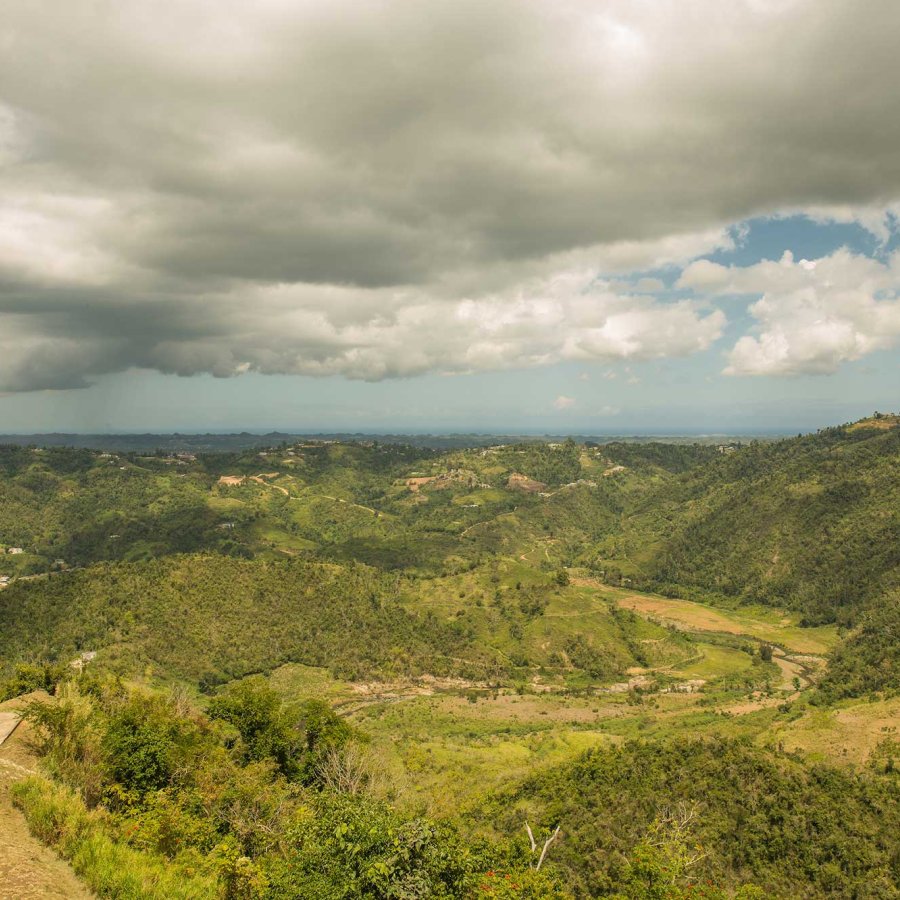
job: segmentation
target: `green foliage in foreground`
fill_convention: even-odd
[[[375,673],[483,673],[484,661],[470,646],[461,628],[404,609],[398,601],[398,581],[361,566],[342,567],[291,560],[273,562],[215,557],[185,556],[131,564],[104,564],[77,572],[13,585],[0,593],[0,658],[10,663],[18,659],[70,661],[78,651],[110,647],[108,658],[117,659],[127,671],[149,665],[211,686],[291,661],[326,667],[344,678],[363,678]]]
[[[241,757],[244,762],[273,760],[282,774],[289,778],[307,783],[313,782],[321,766],[330,753],[340,750],[351,739],[360,736],[325,703],[319,700],[307,700],[290,713],[283,708],[279,696],[261,677],[257,676],[231,685],[210,703],[207,712],[211,718],[227,722],[238,731],[242,744]]]
[[[38,776],[32,776],[10,788],[14,802],[24,812],[31,832],[56,850],[71,863],[76,874],[99,896],[148,900],[209,900],[221,897],[221,890],[215,876],[185,870],[159,855],[138,850],[115,838],[111,832],[108,817],[102,810],[89,811],[77,792]]]
[[[0,702],[34,691],[42,690],[51,692],[55,689],[55,685],[67,675],[66,666],[58,664],[47,664],[35,665],[23,663],[14,666],[11,675],[0,682]]]
[[[569,896],[549,871],[537,872],[522,847],[465,841],[453,826],[405,816],[365,789],[366,780],[346,777],[365,763],[347,749],[355,737],[330,711],[306,704],[298,716],[274,705],[265,686],[257,682],[228,693],[214,710],[237,724],[237,738],[188,705],[182,696],[132,692],[115,683],[94,679],[81,690],[73,682],[60,687],[56,702],[34,702],[26,712],[39,734],[46,766],[66,788],[35,777],[16,788],[16,802],[23,808],[33,831],[72,860],[76,869],[99,893],[119,897],[337,898],[462,898],[474,896],[480,885],[502,873],[505,892],[488,895],[552,900]],[[297,760],[282,763],[283,739],[297,747]]]
[[[735,779],[772,781],[778,803],[786,803],[767,758],[759,752],[751,765],[726,744],[718,770],[694,772],[689,751],[676,759],[666,747],[633,744],[621,752],[587,754],[576,765],[528,782],[519,795],[544,804],[541,821],[559,821],[566,831],[541,870],[535,864],[549,831],[537,829],[537,851],[525,843],[520,812],[509,810],[509,797],[498,798],[497,806],[515,840],[466,839],[458,825],[400,814],[373,790],[376,761],[355,753],[360,737],[320,705],[303,704],[297,711],[281,706],[261,679],[227,690],[212,706],[214,714],[228,719],[226,727],[196,710],[180,694],[147,694],[95,675],[61,685],[53,702],[33,702],[25,713],[36,729],[45,765],[58,783],[33,777],[15,789],[33,831],[73,861],[77,872],[101,894],[121,897],[334,898],[527,898],[545,900],[604,896],[632,900],[729,897],[697,865],[705,858],[696,838],[708,836],[710,849],[732,851],[729,833],[720,838],[722,797],[733,791]],[[680,765],[707,798],[702,827],[695,830],[691,816],[652,813],[642,822],[644,809],[655,809],[651,795],[670,796]],[[600,802],[628,837],[609,847],[585,847],[585,840],[603,840],[607,830],[590,820]],[[794,885],[785,859],[773,871],[750,860],[742,869],[775,885]],[[876,856],[859,865],[871,885],[886,884]],[[866,818],[853,822],[864,829],[875,854],[881,832]],[[873,790],[865,794],[874,815],[885,812],[884,796]],[[748,900],[767,894],[746,886],[733,895]],[[793,815],[799,821],[822,815],[801,805]],[[747,811],[750,853],[755,852],[751,809]],[[836,855],[831,834],[825,834],[827,850],[805,852]],[[787,848],[780,832],[768,852]],[[296,760],[283,762],[285,746],[293,747]],[[886,835],[894,822],[888,818],[882,826]],[[834,773],[818,777],[826,785]]]
[[[900,783],[894,778],[857,775],[825,767],[807,767],[794,759],[766,751],[738,740],[681,740],[659,743],[629,742],[618,748],[591,749],[574,762],[535,776],[503,799],[510,828],[526,812],[563,825],[568,835],[556,858],[579,896],[603,896],[634,871],[628,855],[663,806],[673,810],[686,803],[696,808],[696,840],[699,847],[695,879],[729,883],[748,880],[763,885],[779,897],[890,898],[900,892],[900,859],[895,838],[900,831]]]

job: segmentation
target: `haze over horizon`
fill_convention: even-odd
[[[0,432],[449,431],[580,433],[797,433],[897,408],[900,389],[900,59],[896,52],[900,6],[889,1],[740,0],[736,2],[460,2],[263,0],[252,5],[186,0],[161,11],[141,2],[51,4],[10,0],[0,34]]]

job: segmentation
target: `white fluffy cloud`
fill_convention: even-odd
[[[253,4],[188,0],[164,8],[138,0],[112,3],[11,0],[4,4],[0,59],[0,391],[85,385],[93,375],[139,365],[179,373],[297,372],[371,378],[545,364],[561,360],[651,359],[707,349],[723,330],[724,314],[700,303],[659,301],[660,283],[612,276],[690,260],[729,243],[727,226],[748,216],[803,208],[830,218],[856,217],[881,236],[900,196],[900,69],[895,44],[900,8],[894,1],[746,0],[722,1],[544,0],[262,0]],[[773,308],[754,307],[762,329],[735,348],[733,371],[822,371],[865,350],[872,327],[864,312],[837,315],[851,330],[828,326],[806,347],[800,313],[789,321],[775,300]]]
[[[740,337],[730,354],[726,375],[754,375],[831,374],[843,363],[859,359],[872,352],[894,346],[900,339],[900,255],[895,253],[886,263],[842,250],[818,260],[796,260],[788,252],[778,261],[766,261],[747,267],[726,267],[707,261],[697,261],[685,269],[678,284],[707,295],[745,294],[762,295],[748,308],[758,324],[758,334]]]

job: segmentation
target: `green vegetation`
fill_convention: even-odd
[[[455,655],[469,650],[462,627],[408,611],[397,601],[398,581],[362,566],[341,567],[297,560],[275,562],[217,557],[173,556],[146,563],[108,564],[11,586],[0,594],[0,657],[7,659],[70,661],[78,652],[106,649],[105,659],[120,671],[141,672],[149,665],[162,674],[180,676],[206,687],[293,661],[326,666],[347,678],[363,678],[377,671],[385,674],[481,672],[488,663],[476,649],[460,662]]]
[[[891,416],[783,441],[725,445],[515,441],[434,448],[393,443],[300,441],[265,447],[241,437],[227,452],[108,451],[0,447],[0,547],[24,551],[0,555],[0,700],[45,691],[27,714],[40,739],[43,775],[21,782],[15,794],[35,833],[58,849],[96,893],[116,897],[338,898],[515,897],[719,898],[900,896],[897,703],[900,692],[900,426]]]
[[[840,429],[767,445],[751,445],[721,458],[715,465],[689,470],[654,499],[655,516],[676,504],[689,510],[665,525],[666,536],[641,582],[678,593],[678,585],[799,610],[808,624],[830,622],[851,625],[866,606],[900,583],[900,482],[897,478],[897,459],[900,454],[900,429]],[[661,525],[659,519],[648,523],[652,531]]]
[[[41,777],[33,776],[12,788],[15,803],[23,810],[32,832],[70,861],[75,871],[99,896],[161,900],[201,900],[221,897],[221,892],[215,878],[171,865],[165,857],[137,850],[111,835],[106,816],[102,810],[89,811],[77,793]]]
[[[900,593],[895,592],[887,596],[867,613],[859,627],[838,646],[830,659],[828,670],[819,688],[820,699],[833,700],[870,695],[880,692],[890,696],[900,692]]]
[[[48,769],[66,788],[35,778],[18,785],[14,794],[35,832],[60,849],[94,888],[110,896],[157,897],[466,897],[497,871],[509,876],[509,897],[547,898],[568,896],[550,871],[536,872],[522,848],[507,843],[464,842],[453,826],[401,815],[369,790],[370,781],[360,775],[365,762],[350,746],[360,739],[327,708],[313,701],[304,704],[301,716],[287,712],[265,685],[253,680],[229,690],[211,703],[209,719],[176,694],[149,694],[124,688],[115,681],[95,679],[62,685],[56,703],[33,702],[25,713],[37,730]]]
[[[564,825],[570,838],[559,850],[557,860],[580,895],[605,896],[627,874],[629,853],[662,807],[672,811],[684,806],[694,811],[694,840],[709,852],[698,861],[693,875],[726,883],[751,878],[762,883],[777,896],[892,896],[898,877],[895,838],[900,825],[900,795],[897,782],[855,777],[827,768],[808,768],[785,756],[764,752],[737,740],[630,742],[621,747],[589,751],[575,761],[525,781],[514,793],[494,803],[512,810],[506,814],[509,825],[525,814]]]

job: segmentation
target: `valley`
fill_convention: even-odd
[[[643,897],[637,859],[649,852],[659,873],[677,846],[646,843],[684,805],[707,852],[696,871],[712,883],[708,897],[891,896],[898,878],[890,839],[900,814],[897,783],[900,584],[900,429],[878,420],[777,442],[740,444],[727,454],[707,445],[526,443],[435,450],[398,444],[309,442],[223,453],[158,454],[9,446],[0,448],[0,544],[23,552],[0,554],[0,675],[4,697],[39,700],[26,715],[40,772],[12,791],[35,833],[73,862],[92,891],[118,896],[140,883],[140,896],[327,896],[354,873],[360,896],[385,896],[378,878],[424,880],[453,896],[473,896],[489,871],[507,871],[523,897]],[[539,874],[529,861],[523,821],[562,834]],[[397,834],[428,834],[416,852],[390,850]],[[110,865],[87,866],[85,841],[97,841]],[[371,837],[337,840],[372,821]],[[787,865],[783,845],[803,864]]]

